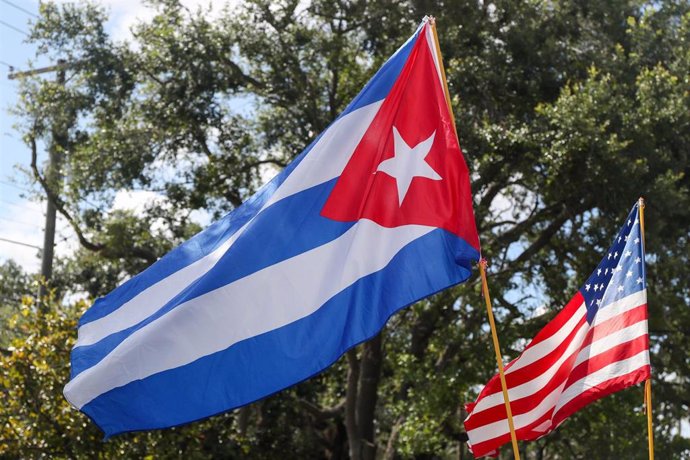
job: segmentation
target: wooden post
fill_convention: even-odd
[[[644,390],[644,404],[647,417],[648,445],[649,459],[654,460],[654,443],[652,407],[652,402],[651,376],[645,381]],[[644,198],[640,197],[638,203],[641,239],[643,250],[645,246],[645,238],[644,215],[645,203]]]
[[[482,290],[486,305],[493,341],[499,373],[510,432],[514,456],[515,460],[520,460],[520,456],[517,441],[509,398],[507,386],[504,373],[503,362],[493,314],[491,302],[489,294],[486,272],[487,260],[482,258],[479,263],[479,267],[482,281]]]
[[[517,441],[507,389],[504,373],[502,359],[491,304],[485,270],[486,264],[486,259],[481,259],[479,265],[482,281],[482,287],[488,313],[497,361],[507,415],[511,436],[513,451],[515,460],[520,460],[520,456]],[[433,45],[436,51],[436,56],[439,68],[441,81],[443,82],[445,96],[453,127],[457,139],[457,131],[449,92],[437,33],[436,29],[435,18],[431,17],[428,20],[433,36]]]

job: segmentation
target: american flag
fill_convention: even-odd
[[[521,440],[534,440],[552,431],[568,417],[591,402],[649,378],[651,373],[647,321],[647,303],[643,244],[639,218],[639,207],[636,203],[610,248],[589,278],[558,315],[540,331],[519,357],[506,366],[505,374],[517,438]],[[510,441],[510,434],[499,376],[495,375],[481,391],[475,403],[466,405],[469,415],[464,423],[469,439],[468,443],[475,457],[496,454],[499,446]]]

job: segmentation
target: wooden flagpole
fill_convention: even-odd
[[[520,460],[520,457],[509,398],[506,381],[504,373],[503,362],[492,309],[486,274],[486,267],[487,263],[486,259],[482,258],[479,263],[479,267],[482,281],[482,290],[486,305],[493,341],[502,389],[503,395],[511,437],[512,446],[515,460]]]
[[[514,456],[515,460],[520,460],[520,457],[511,409],[504,372],[503,363],[490,299],[486,274],[486,260],[482,258],[479,263],[480,272],[481,274],[483,294],[486,304],[493,340],[505,404],[510,432]],[[435,18],[429,16],[428,20],[430,24],[433,35],[434,45],[446,99],[453,127],[457,139],[457,130],[453,111],[444,67],[435,22]]]
[[[644,401],[645,411],[647,415],[648,443],[649,459],[654,460],[653,420],[652,409],[652,404],[651,373],[649,378],[645,381],[644,390]],[[642,245],[644,250],[645,242],[644,211],[645,207],[645,203],[644,198],[640,197],[638,203],[639,212],[640,230]]]
[[[443,64],[439,41],[434,17],[429,17],[429,22],[432,30],[434,41],[434,45],[436,52],[439,68],[441,75],[441,79],[443,83],[445,96],[449,111],[452,123],[453,128],[455,132],[457,139],[457,130],[455,122],[454,113],[452,108],[450,95],[448,87],[445,69]]]

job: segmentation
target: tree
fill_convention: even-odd
[[[690,447],[676,428],[690,407],[690,362],[687,266],[689,89],[690,6],[687,1],[541,2],[357,2],[249,2],[209,20],[204,10],[189,11],[174,0],[158,0],[154,20],[134,27],[132,43],[114,43],[104,31],[105,13],[91,4],[44,4],[30,37],[44,54],[71,63],[64,88],[42,80],[25,81],[19,111],[30,150],[58,123],[65,127],[65,183],[48,194],[79,235],[82,249],[61,264],[54,283],[58,291],[81,289],[100,296],[198,230],[190,216],[200,209],[217,216],[237,206],[274,170],[285,165],[336,117],[380,64],[409,35],[425,12],[435,11],[461,143],[472,172],[476,215],[484,253],[492,261],[490,280],[505,355],[515,357],[525,342],[560,308],[596,264],[622,218],[641,193],[647,198],[649,269],[657,448],[661,456],[688,456]],[[478,286],[473,280],[402,311],[379,337],[360,347],[320,376],[242,410],[180,429],[117,438],[106,446],[125,455],[148,453],[143,444],[155,445],[159,456],[176,450],[200,456],[244,454],[260,458],[279,450],[296,456],[344,458],[447,457],[462,450],[462,406],[495,371]],[[593,457],[614,451],[635,459],[645,451],[644,417],[631,415],[641,406],[641,392],[632,389],[589,407],[544,439],[526,446],[528,458]],[[88,436],[88,449],[98,450],[94,431],[77,431],[70,422],[47,427],[46,445],[55,446],[55,455],[71,456],[60,437]],[[140,214],[109,209],[118,190],[145,190],[159,195]],[[59,321],[44,331],[62,339],[67,323]],[[26,391],[12,396],[28,407],[39,397]],[[42,171],[37,163],[33,174],[40,179]],[[615,419],[616,431],[606,430]],[[535,317],[536,307],[547,312]]]

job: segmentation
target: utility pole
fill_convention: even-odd
[[[47,184],[55,194],[59,194],[62,178],[61,172],[64,148],[67,138],[66,126],[60,120],[56,120],[51,127],[52,137],[49,149],[49,161],[45,174]],[[40,288],[39,297],[43,298],[47,293],[47,283],[52,278],[53,266],[57,210],[53,200],[47,195],[43,250],[42,254],[41,275],[44,281]],[[8,79],[17,79],[44,73],[56,71],[56,83],[61,86],[65,86],[65,71],[70,65],[60,58],[55,65],[27,71],[8,73]]]

